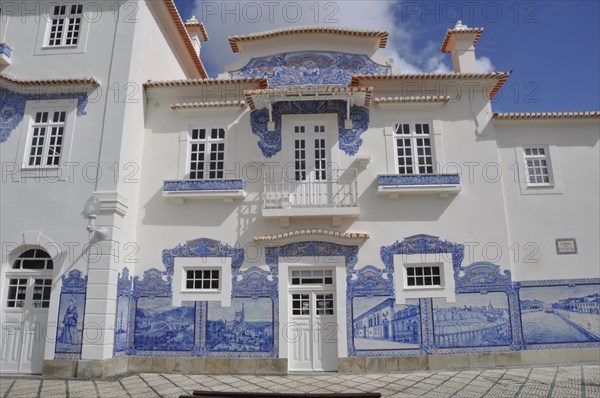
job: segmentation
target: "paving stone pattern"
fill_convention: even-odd
[[[191,394],[194,389],[222,391],[275,392],[311,393],[316,392],[360,392],[371,391],[380,392],[385,397],[426,397],[430,398],[461,397],[573,397],[595,398],[600,397],[600,364],[578,366],[501,368],[497,369],[454,371],[426,371],[407,373],[347,374],[297,374],[282,376],[165,374],[153,373],[144,373],[129,375],[113,380],[99,380],[95,381],[46,379],[39,377],[17,377],[6,375],[0,377],[0,398],[53,397],[82,398],[103,397],[109,398],[128,397],[177,397],[182,394]]]

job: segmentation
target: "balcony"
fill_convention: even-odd
[[[292,169],[265,174],[263,192],[263,202],[262,213],[265,218],[280,218],[282,227],[289,227],[289,218],[300,217],[332,217],[334,226],[340,226],[342,217],[358,217],[360,213],[358,199],[357,174],[356,169],[297,172]]]
[[[223,199],[227,202],[231,202],[235,199],[243,199],[246,195],[244,188],[244,181],[240,180],[165,180],[163,187],[163,197],[177,199],[180,203],[188,199]]]
[[[4,43],[0,43],[0,65],[9,65],[11,64],[11,60],[10,60],[12,52],[12,50],[8,45]]]
[[[452,194],[456,194],[462,190],[460,183],[460,176],[457,174],[424,174],[420,175],[378,175],[378,194],[388,195],[391,198],[396,198],[404,194],[438,194],[442,197],[446,197]]]

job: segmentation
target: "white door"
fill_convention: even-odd
[[[2,340],[0,352],[0,367],[2,372],[13,373],[41,374],[45,345],[48,335],[47,324],[52,286],[52,263],[49,257],[35,254],[23,260],[18,259],[12,269],[6,272],[5,283],[2,290],[3,309]]]
[[[327,169],[329,162],[329,153],[327,124],[322,122],[293,123],[292,136],[294,171],[292,188],[290,192],[290,204],[295,207],[315,207],[328,205],[331,197]]]
[[[292,280],[300,278],[304,273],[304,283],[299,283],[290,287],[290,321],[287,327],[286,337],[289,344],[289,371],[338,371],[338,339],[337,335],[338,329],[332,270],[300,270],[292,272]],[[320,280],[330,280],[329,284],[316,282]],[[313,289],[307,290],[310,285],[314,285]]]

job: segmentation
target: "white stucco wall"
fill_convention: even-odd
[[[600,125],[598,119],[578,120],[561,120],[495,121],[495,127],[497,132],[500,161],[507,178],[503,179],[509,236],[511,247],[519,247],[521,251],[512,250],[511,259],[514,280],[530,280],[596,278],[600,277],[599,264],[600,217],[598,205],[600,159],[599,155]],[[523,178],[523,164],[519,155],[524,145],[549,145],[553,174],[561,183],[556,189],[540,190],[530,195],[519,180]],[[578,252],[574,255],[557,255],[554,241],[561,238],[575,238]]]

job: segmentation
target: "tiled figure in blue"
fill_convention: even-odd
[[[414,349],[419,347],[421,342],[420,331],[420,313],[418,305],[409,304],[396,306],[394,297],[354,297],[353,302],[353,327],[354,345],[356,350]]]
[[[581,285],[573,287],[562,286],[522,287],[520,291],[520,300],[524,339],[527,344],[594,342],[600,341],[600,285]]]
[[[433,318],[435,343],[437,347],[444,348],[497,346],[510,345],[512,340],[511,326],[509,317],[508,300],[507,294],[500,292],[485,294],[460,294],[456,296],[456,303],[446,303],[444,298],[433,299]]]
[[[172,299],[167,297],[160,297],[154,298],[144,297],[140,297],[137,302],[135,325],[134,346],[136,350],[151,350],[155,351],[159,350],[170,351],[191,351],[194,345],[195,303],[185,303],[180,307],[171,307]]]
[[[62,294],[59,310],[59,322],[57,334],[57,338],[56,353],[79,353],[81,346],[83,336],[81,315],[85,304],[85,294]]]
[[[125,350],[127,346],[127,333],[128,329],[129,307],[129,298],[125,296],[119,296],[117,303],[117,316],[115,328],[115,351],[119,352]]]
[[[77,333],[77,325],[79,316],[78,314],[77,307],[74,300],[71,299],[63,317],[63,326],[62,331],[58,339],[59,343],[70,344],[78,344]]]
[[[267,352],[273,349],[273,306],[271,298],[262,298],[254,299],[238,298],[232,300],[231,307],[221,307],[220,303],[212,302],[208,303],[206,331],[206,346],[209,351],[218,352]]]

